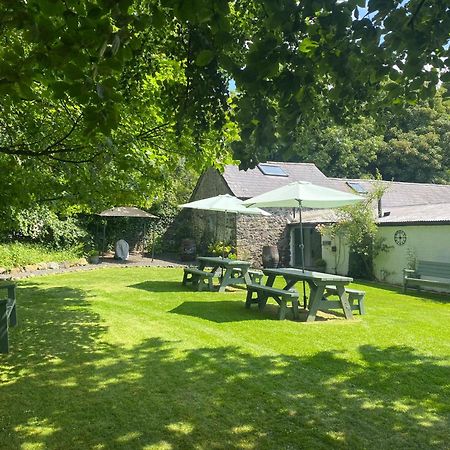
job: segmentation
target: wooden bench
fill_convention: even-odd
[[[246,272],[248,273],[253,284],[261,284],[262,280],[263,274],[260,270],[250,269]],[[239,277],[243,276],[242,275],[242,269],[240,268],[233,268],[233,272],[232,275],[236,275],[235,274]]]
[[[345,288],[345,292],[347,293],[350,306],[353,311],[357,310],[361,315],[365,314],[365,305],[364,301],[366,292],[348,288]],[[338,293],[336,287],[332,286],[326,286],[324,296],[326,299],[328,295],[337,295]],[[341,304],[337,301],[327,301],[330,307],[327,309],[333,309],[333,306],[336,306],[336,309],[341,309]]]
[[[17,326],[16,299],[16,284],[7,284],[5,285],[0,285],[0,290],[5,289],[7,290],[7,299],[0,299],[0,353],[9,353],[9,326]]]
[[[420,290],[420,286],[425,286],[441,288],[450,288],[450,263],[426,261],[419,260],[417,264],[417,269],[415,270],[404,269],[404,281],[403,288],[405,292],[408,287],[414,287]],[[432,278],[439,278],[440,280],[429,279]]]
[[[294,319],[298,319],[299,315],[298,310],[299,302],[298,300],[299,296],[298,292],[292,289],[288,290],[279,289],[272,287],[254,283],[247,286],[246,308],[250,308],[251,304],[257,303],[260,310],[263,310],[267,302],[268,298],[272,298],[280,305],[279,316],[279,320],[284,320],[286,315],[287,307],[287,302],[291,301],[293,311]],[[256,299],[252,295],[256,293]]]
[[[182,284],[185,286],[189,283],[192,283],[193,286],[201,292],[205,284],[211,292],[213,290],[213,286],[212,279],[216,276],[214,272],[207,272],[199,269],[195,267],[184,267],[184,272]]]

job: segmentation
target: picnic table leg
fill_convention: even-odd
[[[292,299],[292,302],[293,316],[296,321],[299,317],[299,310],[298,305],[299,307],[299,303],[298,299],[294,299],[296,298]]]
[[[224,274],[222,279],[221,280],[219,288],[219,292],[225,292],[227,286],[233,283],[232,276],[232,269],[228,267],[227,267]]]
[[[248,285],[252,284],[252,280],[250,276],[248,270],[250,269],[247,267],[242,267],[241,272],[242,270],[242,275],[244,279],[246,285]]]
[[[10,310],[10,315],[9,322],[11,326],[16,326],[17,324],[17,313],[15,299],[16,301],[16,286],[17,285],[14,284],[7,286],[8,298],[14,302],[14,304],[11,311]]]
[[[8,322],[6,309],[7,309],[7,300],[0,300],[0,353],[8,353],[9,349],[8,334]]]
[[[14,284],[12,284],[7,286],[8,298],[14,300],[16,299],[16,285]]]
[[[258,292],[258,305],[259,311],[263,311],[264,307],[265,307],[268,299],[268,295],[263,292],[259,291]]]
[[[276,297],[275,299],[279,305],[279,320],[284,320],[286,315],[287,307],[287,303],[285,299],[281,298],[279,299]]]
[[[182,285],[185,286],[186,286],[188,281],[191,281],[189,280],[188,279],[188,272],[185,271],[183,275]]]
[[[193,286],[195,286],[196,290],[201,291],[203,290],[203,284],[204,286],[203,279],[200,274],[195,276],[197,278],[193,279]]]
[[[273,286],[276,276],[274,275],[269,275],[267,281],[266,286],[270,287],[274,287]]]
[[[348,296],[343,285],[339,286],[336,286],[341,305],[344,312],[345,317],[350,320],[353,319],[353,314],[348,300]]]
[[[309,322],[315,321],[316,315],[319,308],[325,288],[325,286],[322,285],[318,286],[310,286],[310,294],[309,311],[307,316],[306,321]]]
[[[14,304],[11,311],[10,316],[10,325],[13,326],[17,326],[17,314],[16,303],[14,303]]]
[[[296,284],[297,280],[294,280],[285,278],[286,285],[285,286],[283,289],[284,290],[290,290]]]
[[[253,294],[255,291],[250,290],[252,289],[248,289],[246,299],[245,306],[248,310],[250,308],[252,303],[254,303],[253,300]],[[258,297],[258,293],[256,291],[256,293]]]

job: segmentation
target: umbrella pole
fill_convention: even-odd
[[[143,229],[143,242],[142,257],[144,257],[146,245],[146,223],[144,218]]]
[[[102,256],[105,256],[106,237],[106,230],[107,220],[105,219],[103,226],[103,231],[102,248]]]
[[[222,257],[224,260],[224,251],[226,235],[227,217],[227,211],[225,211],[225,218],[223,231],[222,252]]]
[[[225,209],[225,221],[223,230],[222,253],[222,258],[223,260],[225,256],[224,253],[225,241],[226,235],[227,217],[227,212]],[[224,269],[222,265],[221,270],[221,281],[222,281],[224,274]]]
[[[305,271],[304,246],[303,225],[302,220],[302,205],[300,200],[299,202],[299,207],[300,229],[300,243],[301,251],[302,265],[302,269],[303,273]],[[304,307],[306,310],[307,302],[305,282],[303,279],[303,295]]]
[[[152,243],[152,261],[153,263],[155,252],[155,240],[154,227],[154,223],[152,223],[151,235]]]

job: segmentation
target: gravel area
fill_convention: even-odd
[[[111,267],[118,267],[122,268],[129,267],[182,267],[186,265],[185,263],[170,257],[150,258],[133,255],[126,261],[118,261],[111,257],[100,257],[100,264],[88,264],[69,267],[64,263],[58,264],[58,268],[27,271],[11,274],[0,274],[0,280],[15,280],[37,276],[62,273],[83,271],[96,270]]]

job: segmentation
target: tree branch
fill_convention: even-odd
[[[78,164],[88,163],[93,161],[104,152],[104,149],[101,150],[90,157],[85,159],[77,160],[71,160],[57,157],[53,155],[48,155],[48,157],[55,161],[67,163]]]
[[[411,17],[407,23],[408,26],[411,26],[412,29],[414,29],[414,21],[424,4],[426,0],[420,0],[420,1],[416,9],[413,13]]]
[[[64,153],[77,151],[85,147],[78,145],[67,147],[61,144],[70,137],[75,130],[83,114],[81,112],[80,115],[74,120],[70,129],[61,137],[43,149],[39,151],[30,150],[31,147],[38,145],[40,141],[28,144],[18,144],[7,147],[3,146],[0,146],[0,153],[13,155],[32,156],[30,157],[47,156],[57,153]]]

